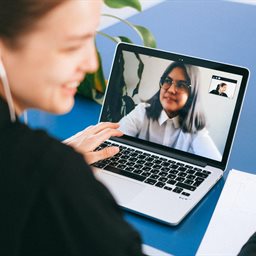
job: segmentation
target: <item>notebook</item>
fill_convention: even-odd
[[[256,230],[256,204],[251,202],[255,202],[256,184],[256,175],[232,169],[229,173],[223,189],[211,219],[201,243],[196,255],[198,256],[202,255],[238,255],[242,247]]]
[[[120,43],[116,49],[111,71],[99,122],[119,122],[124,135],[120,138],[114,137],[102,144],[97,150],[114,145],[119,146],[120,152],[114,157],[98,162],[94,164],[96,177],[110,189],[120,206],[128,210],[170,225],[178,225],[185,217],[217,182],[223,175],[226,167],[232,144],[245,92],[249,71],[245,68],[203,59],[125,43]]]

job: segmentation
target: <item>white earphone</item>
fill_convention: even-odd
[[[16,117],[14,107],[13,100],[11,94],[11,92],[7,76],[2,60],[0,58],[0,78],[2,82],[4,91],[6,98],[7,103],[9,108],[10,118],[11,116],[11,121],[14,122],[16,121]]]

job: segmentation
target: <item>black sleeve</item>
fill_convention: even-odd
[[[256,255],[256,233],[254,233],[249,239],[246,243],[241,249],[241,250],[238,255],[239,256],[252,256]]]
[[[60,255],[75,255],[134,256],[142,255],[141,248],[141,240],[139,234],[124,220],[119,207],[108,190],[99,182],[95,178],[90,168],[84,161],[82,156],[69,147],[53,143],[42,159],[42,169],[47,170],[42,181],[42,188],[36,202],[27,227],[27,234],[38,233],[38,237],[34,238],[30,236],[25,238],[26,241],[22,251],[38,251],[42,253],[38,255]]]

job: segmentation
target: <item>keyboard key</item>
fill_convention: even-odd
[[[184,183],[190,185],[194,183],[194,181],[188,179],[184,181]]]
[[[150,178],[155,179],[157,180],[159,177],[159,175],[153,174],[150,176]]]
[[[169,174],[166,172],[160,172],[159,175],[165,177]]]
[[[170,170],[169,173],[173,174],[177,174],[179,172],[176,170]]]
[[[202,178],[207,178],[208,176],[208,175],[200,172],[196,172],[195,175]]]
[[[92,165],[98,168],[103,168],[107,165],[106,164],[98,162],[96,163],[95,163]]]
[[[143,165],[146,161],[144,160],[139,159],[136,163],[139,164]]]
[[[136,170],[134,170],[133,173],[140,174],[144,171],[138,169]]]
[[[170,170],[170,168],[168,167],[163,167],[159,170],[166,172],[169,172]]]
[[[162,182],[158,182],[154,185],[161,188],[166,184]]]
[[[194,170],[188,170],[187,173],[192,174],[196,173],[195,172]]]
[[[114,173],[118,174],[131,178],[141,181],[143,181],[147,178],[146,177],[133,173],[123,170],[110,166],[106,166],[104,169]]]
[[[127,166],[125,169],[125,170],[130,172],[134,171],[134,167]]]
[[[143,182],[150,184],[150,185],[154,185],[157,181],[153,179],[149,178],[147,179]]]
[[[161,176],[158,180],[162,182],[166,182],[168,179],[169,178],[162,177]]]
[[[173,189],[171,187],[165,186],[164,189],[171,191]]]
[[[143,176],[148,177],[152,174],[149,172],[144,172],[140,174]]]
[[[192,180],[193,180],[197,177],[193,175],[189,175],[185,178]]]
[[[161,164],[162,162],[163,161],[156,159],[158,160],[154,160],[153,163],[157,164]]]
[[[163,161],[162,166],[167,167],[171,165],[172,164],[168,162],[164,162]]]
[[[153,174],[158,174],[159,172],[159,170],[151,170],[150,172]]]
[[[172,174],[170,174],[166,177],[170,179],[175,179],[176,177],[176,175]]]
[[[173,180],[168,180],[167,183],[171,185],[177,184],[175,183],[178,181]]]
[[[203,180],[205,179],[198,177],[194,179],[196,180],[195,181],[201,182],[205,181]]]
[[[124,159],[120,159],[117,161],[121,164],[125,164],[126,162],[126,160]]]
[[[179,167],[178,170],[183,172],[187,170],[187,168],[185,167]]]
[[[151,170],[151,168],[147,166],[144,166],[142,169],[142,170],[147,171],[147,172]]]
[[[203,182],[195,181],[193,185],[193,186],[197,187],[201,185],[202,183]]]
[[[187,175],[187,173],[183,172],[179,172],[177,175],[181,177],[186,177]]]
[[[186,192],[182,192],[181,194],[186,196],[190,196],[190,194]]]
[[[185,179],[186,178],[178,177],[177,176],[176,181],[183,182]]]
[[[181,188],[187,189],[188,190],[193,191],[197,188],[196,187],[190,186],[190,185],[179,182],[175,185]]]
[[[161,167],[161,165],[157,164],[155,164],[151,167],[155,169],[160,169]]]
[[[172,190],[172,191],[176,193],[181,193],[183,189],[178,187],[177,187]]]
[[[143,165],[139,164],[136,163],[134,166],[135,169],[142,169]]]

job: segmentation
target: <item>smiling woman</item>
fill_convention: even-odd
[[[205,116],[200,99],[201,95],[199,83],[199,71],[197,67],[185,64],[177,61],[170,64],[165,70],[160,78],[159,85],[159,90],[146,102],[140,103],[127,115],[120,120],[120,127],[121,131],[128,135],[137,137],[141,139],[156,143],[187,152],[217,159],[221,158],[220,153],[209,135],[206,126],[206,121]]]
[[[72,4],[72,1],[65,1],[66,3],[60,5],[60,1],[50,1],[50,7],[54,9],[48,12],[40,19],[35,22],[31,21],[33,26],[28,28],[29,17],[25,17],[27,21],[21,22],[21,30],[15,39],[12,34],[15,29],[14,24],[12,29],[3,32],[6,39],[2,44],[2,59],[7,72],[9,76],[9,80],[12,90],[15,108],[18,114],[19,114],[27,108],[39,108],[43,110],[59,114],[64,113],[70,110],[74,103],[74,96],[77,87],[86,73],[95,71],[97,67],[97,60],[94,45],[94,36],[98,21],[100,9],[97,1],[93,4],[88,1],[77,1],[76,5]],[[31,0],[29,12],[36,10],[38,14],[46,12],[46,7],[42,5],[34,8]],[[13,47],[7,42],[14,42]],[[31,14],[32,19],[37,17]],[[22,24],[24,32],[22,33]],[[27,70],[30,70],[29,75]]]
[[[112,147],[98,151],[94,151],[101,143],[112,136],[122,136],[121,132],[117,130],[119,124],[111,123],[102,123],[84,130],[66,141],[70,146],[50,138],[44,131],[34,131],[18,121],[18,117],[28,108],[35,108],[57,114],[65,113],[71,110],[78,85],[87,73],[95,71],[98,65],[94,42],[95,31],[98,25],[101,5],[101,1],[45,0],[15,0],[17,1],[0,0],[0,164],[0,199],[1,203],[0,222],[0,255],[141,255],[140,236],[123,219],[121,212],[108,190],[96,180],[86,161],[90,163],[112,156],[118,152],[118,148]]]

